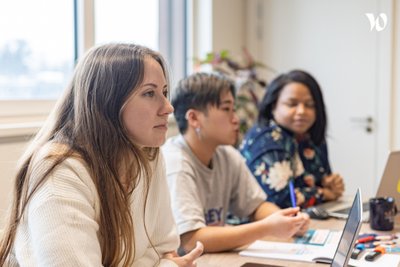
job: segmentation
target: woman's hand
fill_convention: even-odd
[[[196,247],[184,256],[180,257],[178,255],[176,252],[172,252],[164,254],[164,258],[168,259],[174,262],[180,267],[195,267],[196,265],[195,260],[199,257],[200,257],[203,252],[204,248],[202,243],[198,241],[196,244]]]
[[[326,176],[322,179],[322,187],[323,185],[322,191],[324,198],[324,200],[335,200],[341,196],[343,196],[342,195],[344,191],[344,184],[343,179],[339,174],[333,173],[333,174]]]

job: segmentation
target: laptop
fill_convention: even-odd
[[[375,197],[394,197],[396,205],[400,205],[400,151],[394,151],[389,154],[383,174]],[[340,201],[329,202],[319,205],[318,204],[318,208],[325,209],[330,216],[338,218],[347,219],[350,208],[349,201],[344,200]],[[363,217],[367,221],[369,217],[369,201],[363,202],[363,208],[364,212]]]
[[[362,224],[363,207],[361,193],[360,189],[358,189],[351,208],[343,231],[334,255],[332,259],[325,257],[320,257],[313,259],[317,262],[330,263],[332,267],[343,267],[347,266],[350,258]]]
[[[360,189],[358,189],[353,201],[353,204],[342,233],[340,235],[339,241],[335,244],[337,237],[333,237],[328,244],[322,246],[318,246],[301,243],[271,242],[269,241],[257,240],[244,250],[238,253],[242,256],[259,257],[275,259],[292,260],[299,261],[327,263],[334,267],[347,265],[349,261],[362,224],[362,201]]]

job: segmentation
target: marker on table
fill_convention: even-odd
[[[385,253],[386,251],[384,247],[379,246],[375,248],[374,251],[371,252],[365,256],[365,260],[369,261],[373,261],[380,255]]]
[[[358,237],[359,239],[362,238],[372,236],[376,237],[378,235],[375,233],[362,233],[361,234],[360,233]]]
[[[371,248],[375,248],[377,246],[373,245],[374,244],[370,242],[368,243],[362,243],[356,244],[356,248],[363,249]]]
[[[397,239],[397,236],[393,234],[391,235],[377,235],[375,238],[375,240],[390,240]]]
[[[374,234],[370,234],[372,235],[360,235],[358,239],[357,240],[357,244],[360,243],[365,243],[375,241],[380,242],[383,244],[386,242],[394,242],[390,240],[397,239],[397,236],[393,235],[381,235],[381,236]],[[377,245],[379,245],[379,243],[374,244]]]
[[[351,256],[352,259],[358,259],[359,255],[362,253],[363,249],[358,248],[354,248],[352,253]]]
[[[297,207],[296,199],[295,188],[294,190],[293,180],[291,180],[293,179],[289,180],[290,198],[291,198],[292,207]]]
[[[395,245],[396,243],[396,242],[388,240],[384,241],[374,241],[372,244],[376,246],[385,245]]]
[[[367,237],[363,237],[356,240],[357,244],[360,243],[362,243],[371,242],[375,240],[375,236],[365,236]]]

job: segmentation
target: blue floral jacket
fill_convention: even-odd
[[[267,200],[275,203],[282,208],[291,207],[291,202],[288,181],[293,178],[295,190],[303,194],[305,201],[301,206],[304,207],[312,206],[322,202],[322,196],[318,192],[318,187],[322,187],[321,182],[323,177],[331,173],[328,157],[327,147],[325,142],[318,147],[308,138],[299,142],[295,138],[291,132],[277,125],[275,121],[271,120],[267,126],[261,127],[257,125],[250,129],[246,135],[241,145],[240,150],[245,159],[248,166],[259,183],[267,194]]]

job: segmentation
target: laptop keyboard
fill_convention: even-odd
[[[352,207],[347,207],[349,208],[339,209],[341,210],[336,210],[335,213],[348,214],[351,208]],[[369,211],[369,202],[363,202],[363,212],[368,211]]]

